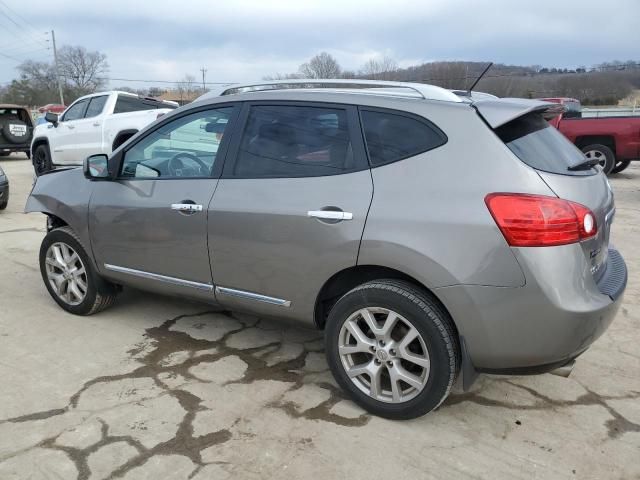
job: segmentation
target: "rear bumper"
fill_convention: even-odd
[[[627,280],[626,265],[618,251],[610,248],[607,269],[597,284],[594,280],[581,248],[577,244],[545,249],[513,249],[527,277],[526,285],[519,288],[507,288],[480,286],[455,286],[436,289],[435,293],[449,310],[458,328],[460,335],[464,337],[468,354],[475,369],[482,372],[516,374],[539,373],[553,370],[580,355],[607,329],[621,305]]]
[[[30,150],[30,143],[18,144],[12,144],[9,143],[5,144],[0,144],[0,152],[29,152]]]

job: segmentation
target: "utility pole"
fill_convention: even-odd
[[[64,100],[63,93],[62,84],[60,76],[60,69],[59,69],[57,53],[54,30],[51,30],[51,34],[53,49],[56,74],[58,86],[60,99],[61,104],[64,105]]]
[[[204,92],[206,89],[206,85],[205,81],[207,69],[206,70],[203,66],[200,70],[202,73],[202,87]]]

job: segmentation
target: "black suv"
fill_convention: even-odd
[[[8,155],[13,152],[24,152],[30,159],[30,146],[32,138],[34,125],[28,109],[22,106],[6,104],[0,104],[0,157]]]

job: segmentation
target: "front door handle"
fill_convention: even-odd
[[[308,217],[313,218],[324,220],[332,220],[336,221],[349,220],[353,220],[353,213],[349,212],[330,210],[314,210],[307,212]]]
[[[102,124],[99,122],[94,122],[93,125],[94,126],[98,127],[99,126]]]
[[[73,125],[67,125],[68,129],[73,129],[76,127]]]
[[[189,203],[176,203],[171,205],[171,209],[180,212],[180,213],[190,215],[203,210],[203,206],[201,204]]]

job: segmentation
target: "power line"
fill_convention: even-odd
[[[8,6],[4,1],[0,0],[0,7],[3,7],[8,13],[4,11],[0,10],[0,14],[7,18],[10,22],[18,28],[18,33],[23,35],[26,33],[23,31],[25,27],[31,31],[36,34],[34,39],[31,39],[31,41],[45,44],[43,40],[37,40],[37,37],[42,34],[30,25],[27,21]],[[23,25],[18,24],[12,17],[11,13],[23,21]]]

